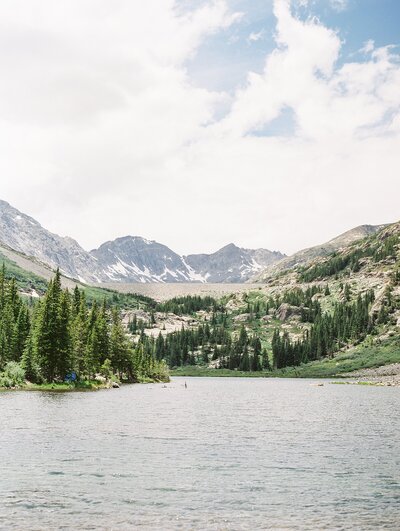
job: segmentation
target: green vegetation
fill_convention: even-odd
[[[160,312],[170,312],[179,315],[189,315],[202,310],[207,311],[213,310],[214,312],[222,308],[215,299],[209,296],[202,297],[200,296],[186,296],[182,297],[175,297],[163,303],[159,303],[156,309]]]
[[[29,273],[20,267],[13,261],[9,259],[4,255],[0,251],[0,262],[7,270],[9,276],[15,279],[17,286],[21,289],[25,291],[29,291],[35,289],[37,293],[42,294],[46,291],[47,287],[47,282],[42,278],[38,276],[33,273]]]
[[[339,376],[343,373],[351,372],[367,368],[373,368],[392,363],[398,363],[400,360],[400,342],[399,338],[390,338],[384,341],[371,344],[371,340],[367,340],[361,344],[347,350],[339,353],[332,358],[327,358],[298,366],[299,367],[288,367],[274,372],[274,376],[313,378],[322,378]]]
[[[194,366],[188,365],[186,366],[178,367],[172,370],[171,371],[171,376],[202,377],[255,377],[259,378],[266,377],[272,377],[276,375],[268,371],[259,371],[255,372],[251,371],[245,371],[225,369],[218,369],[218,370],[203,366]]]
[[[375,296],[372,289],[360,294],[346,284],[339,283],[331,287],[327,284],[310,286],[303,290],[298,287],[287,289],[273,296],[263,294],[257,291],[242,295],[240,304],[233,308],[229,305],[237,296],[229,296],[217,303],[208,301],[209,312],[203,309],[206,305],[198,306],[186,296],[185,304],[193,320],[191,326],[168,334],[159,333],[158,337],[148,337],[144,330],[156,326],[156,314],[152,312],[147,324],[134,318],[129,325],[130,333],[138,335],[144,352],[166,362],[176,375],[231,375],[235,376],[256,374],[262,376],[331,376],[343,370],[349,371],[346,351],[354,345],[360,344],[380,334],[387,326],[400,303],[392,293],[397,279],[393,278],[376,308],[372,313]],[[363,351],[354,368],[362,367],[362,358],[368,359],[367,351]],[[379,357],[373,356],[374,362],[386,362]],[[398,360],[397,353],[392,358]],[[202,309],[195,312],[196,307]]]
[[[290,340],[287,332],[282,334],[277,330],[275,331],[272,344],[274,363],[274,367],[278,369],[288,366],[295,366],[331,355],[336,352],[350,341],[360,341],[373,330],[375,320],[374,316],[370,317],[369,312],[371,305],[374,300],[374,293],[370,291],[363,296],[359,295],[356,302],[336,304],[332,313],[318,314],[312,327],[304,333],[303,338],[294,342]]]
[[[121,309],[129,309],[148,308],[156,306],[156,302],[151,298],[138,294],[121,293],[105,288],[99,288],[90,286],[80,285],[81,291],[85,293],[86,300],[89,305],[93,303],[101,304],[105,300],[108,305]]]
[[[5,366],[3,371],[0,375],[0,388],[3,387],[7,388],[16,387],[23,385],[25,380],[25,372],[23,368],[17,363],[13,361],[9,361]]]
[[[171,372],[171,376],[204,377],[269,377],[304,378],[328,378],[337,377],[344,373],[347,373],[367,368],[373,368],[392,363],[398,363],[400,359],[400,338],[390,338],[380,343],[376,343],[371,345],[369,341],[347,350],[338,354],[334,357],[311,362],[295,367],[288,367],[278,370],[254,372],[247,372],[225,369],[217,370],[202,366],[187,366],[175,368]]]
[[[68,383],[90,381],[98,377],[105,379],[117,378],[135,382],[145,380],[168,380],[168,373],[164,362],[156,359],[148,352],[144,352],[141,343],[135,345],[129,341],[117,306],[109,307],[105,298],[100,306],[94,299],[88,306],[85,292],[76,288],[72,294],[67,290],[62,290],[60,274],[57,270],[54,280],[50,281],[44,297],[37,302],[25,300],[19,295],[15,278],[8,278],[4,266],[0,273],[0,378],[2,387],[14,387],[20,385],[25,379],[37,384]]]
[[[145,336],[144,329],[155,327],[155,315],[152,311],[147,323],[134,317],[128,326],[131,333],[141,336],[139,340],[145,352],[149,351],[159,360],[164,359],[171,368],[200,365],[211,366],[220,370],[232,370],[246,373],[272,370],[270,353],[272,337],[272,328],[267,329],[262,319],[275,311],[283,304],[298,305],[302,323],[313,322],[321,313],[321,306],[313,296],[327,291],[326,287],[314,286],[305,290],[297,288],[285,291],[283,294],[267,298],[258,292],[243,294],[243,306],[236,311],[226,309],[233,297],[226,297],[220,301],[207,297],[203,299],[189,296],[175,299],[157,307],[158,310],[169,311],[175,310],[178,315],[187,314],[196,319],[197,323],[194,328],[185,328],[166,335],[161,334],[155,339]],[[245,321],[236,321],[236,317],[244,317]],[[276,323],[278,326],[279,321],[271,319],[271,324]]]
[[[157,360],[165,359],[170,367],[178,367],[184,365],[194,365],[199,362],[207,365],[211,360],[218,360],[218,368],[238,369],[245,372],[262,370],[270,368],[268,354],[262,350],[260,339],[255,335],[249,337],[244,326],[241,327],[239,335],[234,337],[221,325],[210,326],[207,322],[193,330],[187,329],[171,333],[164,337],[160,334],[156,340],[142,336],[140,340],[144,343],[145,351],[155,352],[155,356]]]

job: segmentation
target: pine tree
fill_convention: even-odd
[[[25,304],[21,304],[19,310],[17,320],[15,326],[15,332],[14,351],[13,358],[16,362],[20,359],[24,351],[26,344],[30,331],[30,322],[29,309]]]
[[[75,286],[73,294],[72,311],[73,318],[77,316],[80,310],[81,306],[81,293],[78,287],[79,286]]]
[[[245,346],[244,349],[243,356],[242,354],[241,360],[239,365],[239,369],[246,372],[250,371],[250,361],[249,354],[247,346]]]
[[[253,340],[252,344],[253,348],[253,355],[251,361],[251,370],[256,372],[262,370],[262,366],[260,360],[261,353],[262,349],[261,340],[257,337],[256,336]]]
[[[25,348],[22,357],[21,362],[21,366],[25,372],[26,378],[29,381],[33,383],[38,383],[40,380],[39,373],[39,369],[36,358],[35,354],[34,343],[30,334],[27,339]]]
[[[57,368],[59,376],[64,379],[68,372],[73,368],[72,351],[72,341],[70,325],[71,319],[71,303],[68,291],[67,290],[61,293],[58,311],[58,359]]]
[[[133,376],[132,368],[132,355],[129,349],[127,338],[118,310],[115,307],[112,311],[112,320],[110,338],[110,358],[113,370],[119,374],[122,379],[123,372],[126,372]]]
[[[266,349],[263,349],[262,354],[262,369],[264,370],[271,371],[271,368],[268,353]]]
[[[48,290],[40,307],[40,311],[35,336],[35,351],[40,369],[46,381],[51,382],[55,380],[57,376],[56,369],[57,371],[58,351],[57,331],[58,325],[57,321],[58,315],[57,299],[59,296],[58,289],[54,287],[54,281],[50,281]]]
[[[85,294],[82,292],[80,296],[80,305],[78,313],[75,316],[72,322],[72,342],[73,346],[72,351],[72,357],[71,364],[81,379],[87,372],[86,353],[88,338],[88,312]]]

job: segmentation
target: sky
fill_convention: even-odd
[[[53,232],[75,238],[87,251],[119,236],[138,235],[164,243],[180,254],[212,252],[230,242],[248,248],[266,248],[289,253],[323,242],[357,225],[389,223],[400,219],[400,4],[399,0],[115,0],[71,0],[67,3],[50,0],[2,0],[0,7],[0,199],[6,200]]]

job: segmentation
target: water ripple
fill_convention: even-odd
[[[2,467],[0,486],[0,530],[108,529],[199,530],[203,531],[276,529],[301,530],[347,529],[368,530],[383,529],[398,530],[400,518],[400,423],[397,413],[400,389],[375,388],[373,393],[362,387],[324,385],[323,393],[305,380],[215,379],[191,379],[187,390],[176,378],[166,393],[160,385],[125,386],[116,392],[65,394],[37,393],[0,393],[0,460]]]

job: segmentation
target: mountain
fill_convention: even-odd
[[[58,236],[45,229],[35,220],[19,211],[6,202],[0,200],[0,242],[19,252],[37,259],[54,269],[58,267],[67,276],[87,282],[100,282],[107,279],[103,276],[95,257],[87,252],[72,238]]]
[[[271,275],[289,270],[301,266],[306,266],[315,258],[327,256],[331,253],[379,232],[386,225],[362,225],[345,232],[323,244],[304,249],[292,255],[286,257],[275,264],[268,265],[263,271],[249,279],[250,282],[262,282],[268,279]]]
[[[185,257],[187,264],[210,283],[237,283],[244,282],[256,273],[286,257],[279,252],[260,249],[255,250],[240,248],[232,243],[211,254],[199,254],[189,255]]]
[[[108,281],[123,282],[205,282],[205,278],[198,274],[185,262],[184,258],[174,252],[165,245],[136,236],[127,236],[105,243],[95,250],[91,251],[92,255],[102,267],[103,274],[108,277]]]
[[[281,253],[260,249],[255,250],[241,249],[231,244],[212,254],[191,255],[187,257],[181,256],[162,244],[136,236],[126,236],[103,244],[97,249],[87,252],[72,238],[59,236],[50,232],[32,218],[22,213],[6,202],[0,200],[0,243],[17,252],[30,256],[53,269],[59,267],[64,275],[88,283],[119,282],[129,283],[162,282],[244,282],[259,271],[284,257]]]
[[[233,244],[229,244],[213,254],[196,254],[185,256],[181,256],[162,244],[136,236],[127,236],[104,244],[91,252],[101,266],[103,272],[111,281],[122,282],[198,282],[221,283],[235,283],[244,282],[258,271],[284,257],[281,253],[262,249],[253,250],[240,248]]]
[[[20,282],[20,286],[24,288],[25,292],[35,295],[35,292],[45,291],[48,281],[54,277],[54,270],[47,265],[32,257],[27,256],[10,248],[4,244],[0,244],[0,264],[4,264],[7,270]],[[61,281],[63,288],[67,288],[71,290],[79,283],[66,276],[62,276]]]

